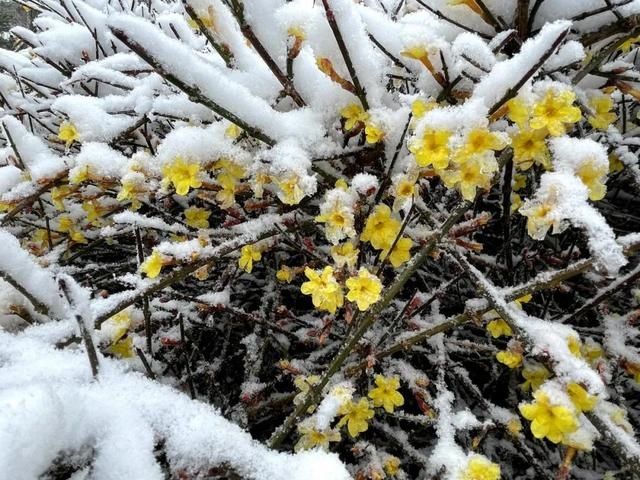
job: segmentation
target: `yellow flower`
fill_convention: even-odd
[[[230,176],[238,180],[243,179],[246,175],[246,171],[244,167],[233,161],[225,157],[223,157],[213,163],[212,168],[222,170],[222,173]]]
[[[428,58],[429,54],[429,49],[424,45],[413,45],[415,46],[408,47],[401,51],[401,55],[416,60],[421,60],[424,58]]]
[[[131,326],[132,322],[130,314],[130,309],[126,309],[109,318],[101,327],[101,329],[109,329],[111,341],[115,342],[121,339],[127,333]]]
[[[519,409],[521,413],[526,419],[531,421],[530,429],[535,438],[542,439],[547,438],[552,442],[557,444],[563,440],[566,435],[577,430],[579,425],[576,415],[570,409],[565,406],[552,404],[547,394],[540,390],[534,393],[534,402],[520,405]]]
[[[366,122],[365,126],[365,130],[366,138],[367,143],[374,144],[381,142],[385,136],[385,132],[375,124],[371,122]]]
[[[344,191],[347,191],[349,187],[348,188],[348,184],[345,179],[341,178],[337,180],[336,181],[334,185],[336,189],[337,188]]]
[[[474,128],[467,135],[465,143],[455,154],[455,162],[463,163],[476,156],[481,155],[489,151],[498,151],[504,149],[509,143],[501,136],[484,128]]]
[[[512,142],[514,154],[514,161],[518,168],[523,171],[527,170],[535,163],[539,164],[549,171],[551,167],[549,150],[545,141],[547,135],[545,130],[540,130],[522,129],[512,137]]]
[[[43,249],[48,245],[48,234],[47,230],[43,229],[36,229],[33,233],[31,237],[30,241],[32,245],[30,246],[38,250],[37,254],[43,253],[39,251]],[[54,238],[54,232],[51,232],[52,242]]]
[[[440,130],[426,129],[420,138],[414,138],[409,145],[409,150],[414,154],[417,164],[421,167],[426,167],[431,165],[438,170],[444,170],[449,164],[449,156],[450,154],[449,141],[452,134],[449,130]]]
[[[369,118],[369,114],[358,104],[353,103],[349,105],[341,110],[341,115],[345,120],[345,129],[349,131],[353,130],[359,125],[360,129]]]
[[[294,405],[299,405],[304,403],[306,399],[306,395],[310,392],[311,388],[319,384],[321,378],[317,375],[298,375],[294,380],[294,384],[299,391],[296,395],[293,400]],[[314,409],[313,407],[310,407],[308,413],[312,413]]]
[[[132,202],[132,207],[135,211],[140,206],[140,202],[137,200],[138,186],[137,182],[131,180],[123,180],[121,188],[117,196],[117,200],[123,202],[128,200]]]
[[[570,335],[567,341],[567,346],[569,350],[574,356],[578,358],[582,358],[581,347],[582,349],[582,343],[577,335]]]
[[[387,476],[393,476],[397,475],[400,469],[400,462],[399,458],[389,455],[385,460],[383,464],[383,469]]]
[[[235,204],[235,195],[237,188],[237,178],[227,173],[221,173],[216,178],[217,183],[222,187],[216,194],[216,199],[220,204],[220,208],[227,209],[231,207]]]
[[[618,48],[624,53],[628,53],[636,46],[634,45],[640,41],[640,36],[635,36],[637,37],[632,37],[623,42]]]
[[[417,175],[402,175],[394,179],[393,191],[393,195],[395,198],[392,210],[397,211],[402,208],[405,204],[418,194],[418,187],[416,183],[417,179]]]
[[[287,33],[289,36],[293,36],[301,41],[305,39],[306,35],[302,27],[297,25],[296,26],[292,26],[288,28]]]
[[[533,298],[532,294],[526,294],[514,300],[514,302],[518,308],[522,309],[522,303],[529,303],[532,299]]]
[[[289,283],[293,280],[294,276],[294,270],[287,266],[282,266],[276,273],[276,277],[278,281],[285,283]]]
[[[198,18],[202,23],[204,27],[209,28],[215,30],[215,17],[214,12],[212,6],[207,10],[197,10],[196,14]],[[196,21],[190,17],[187,22],[193,29],[197,30],[199,27]]]
[[[264,185],[271,183],[271,177],[267,174],[262,172],[258,172],[254,177],[252,183],[252,188],[254,192],[255,198],[262,198],[264,191]]]
[[[576,174],[588,189],[590,200],[595,201],[601,200],[606,195],[606,185],[604,184],[608,170],[608,166],[603,166],[597,165],[591,160],[587,160],[578,167]]]
[[[523,359],[522,354],[509,350],[504,350],[506,351],[501,351],[496,354],[496,359],[501,363],[512,369],[519,367],[522,363]]]
[[[511,418],[505,425],[507,430],[509,434],[515,437],[519,436],[522,430],[522,424],[519,419],[515,418]]]
[[[103,216],[106,211],[105,207],[103,207],[97,199],[92,201],[86,201],[82,203],[82,208],[87,214],[87,222],[93,222]]]
[[[442,172],[441,177],[445,185],[449,188],[457,187],[465,200],[470,201],[474,200],[478,188],[486,190],[490,189],[492,177],[497,170],[497,162],[493,159],[486,157],[475,156],[457,165],[455,169]]]
[[[178,156],[172,163],[163,167],[162,172],[165,178],[173,184],[177,194],[183,196],[188,194],[190,188],[199,188],[203,183],[198,179],[200,171],[200,165],[196,163],[187,163],[183,158]]]
[[[522,198],[519,194],[515,193],[512,192],[510,196],[510,203],[511,201],[510,211],[512,214],[518,211],[523,204]]]
[[[156,278],[159,274],[162,268],[163,264],[163,258],[161,254],[154,249],[151,255],[145,259],[145,261],[141,264],[140,269],[149,278]]]
[[[355,248],[354,244],[350,242],[345,243],[340,245],[336,245],[331,248],[331,255],[338,268],[341,268],[346,265],[347,267],[352,268],[354,267],[357,261],[359,250]]]
[[[593,128],[606,131],[611,124],[617,120],[617,115],[613,112],[614,104],[612,97],[608,95],[600,95],[590,98],[589,105],[594,111],[594,115],[587,118],[588,122]]]
[[[386,204],[381,204],[376,206],[374,210],[368,217],[363,231],[361,236],[361,240],[370,242],[373,247],[380,250],[384,250],[389,249],[397,237],[401,227],[401,222],[395,218],[392,217],[391,210]]]
[[[581,349],[581,353],[583,357],[588,363],[592,364],[596,363],[599,359],[603,357],[604,353],[602,346],[590,338],[588,338],[582,346]]]
[[[334,244],[346,237],[351,237],[355,235],[354,224],[354,218],[353,211],[348,207],[338,202],[331,209],[322,214],[315,217],[316,222],[325,224],[326,238]]]
[[[629,433],[633,433],[633,427],[629,422],[627,416],[627,412],[623,409],[619,407],[611,405],[611,411],[609,415],[614,424],[620,427]]]
[[[59,127],[58,138],[66,143],[67,148],[75,141],[79,141],[79,134],[74,124],[68,121],[62,121]]]
[[[535,391],[552,375],[547,368],[540,364],[534,363],[527,363],[521,372],[526,381],[519,386],[525,391],[529,391],[530,390]]]
[[[589,394],[582,386],[577,383],[570,383],[567,387],[567,392],[573,404],[578,411],[583,412],[588,412],[594,409],[598,401],[597,397]]]
[[[560,136],[566,134],[566,124],[572,124],[578,122],[581,117],[581,112],[578,107],[572,106],[575,99],[575,93],[568,90],[556,93],[553,89],[549,89],[544,97],[541,101],[534,105],[533,112],[533,116],[530,123],[532,128],[537,129],[546,128],[552,136]]]
[[[395,269],[397,268],[411,259],[411,255],[410,251],[413,245],[413,241],[407,237],[401,237],[396,243],[394,247],[389,256],[389,261]],[[385,260],[388,254],[388,249],[385,249],[381,254],[381,260]]]
[[[434,101],[430,101],[428,102],[424,100],[420,99],[416,99],[416,100],[412,102],[411,107],[412,114],[414,118],[419,119],[423,117],[427,113],[437,107],[437,103]]]
[[[435,68],[430,59],[430,53],[436,53],[438,50],[432,46],[427,46],[423,44],[421,45],[415,45],[407,48],[400,52],[402,56],[419,61],[431,74],[436,81],[441,85],[445,85],[445,78],[443,74]]]
[[[359,310],[364,311],[379,300],[382,289],[382,284],[378,277],[370,273],[365,267],[359,269],[358,276],[350,278],[346,280],[346,286],[349,290],[347,297],[348,301],[356,302]]]
[[[127,338],[119,340],[108,347],[108,351],[112,354],[120,358],[130,358],[135,355],[133,345],[133,340],[129,335]]]
[[[464,471],[461,471],[460,480],[496,480],[500,479],[501,472],[500,470],[500,466],[490,461],[485,456],[474,454],[470,458]]]
[[[76,229],[74,221],[68,216],[64,215],[59,218],[59,224],[58,229],[60,232],[67,233],[72,241],[78,243],[88,243],[83,233]]]
[[[498,338],[502,336],[512,336],[513,332],[510,327],[503,319],[499,318],[491,321],[487,325],[487,329],[490,333],[493,338]]]
[[[199,229],[200,228],[205,229],[209,227],[208,219],[211,214],[211,212],[203,208],[191,207],[184,211],[185,216],[187,225],[193,228]]]
[[[69,182],[72,184],[79,184],[90,179],[91,177],[90,169],[89,165],[84,165],[73,169],[73,171],[69,177]]]
[[[253,262],[260,261],[262,257],[262,253],[260,249],[254,245],[246,245],[242,247],[240,257],[238,261],[238,264],[241,269],[248,273],[252,272],[253,266]]]
[[[285,179],[277,182],[279,189],[278,196],[282,202],[288,205],[297,205],[304,198],[305,194],[299,184],[299,178],[295,174]]]
[[[370,390],[367,396],[372,399],[374,406],[378,407],[382,406],[388,413],[392,413],[396,407],[401,407],[404,403],[404,397],[397,391],[400,387],[400,380],[396,377],[385,377],[381,375],[375,375],[375,381],[376,387]]]
[[[64,233],[67,233],[71,231],[74,227],[74,223],[72,219],[68,216],[66,215],[62,215],[64,216],[59,217],[59,223],[58,230]]]
[[[608,156],[609,162],[609,173],[611,174],[619,172],[623,170],[624,170],[625,165],[624,164],[617,155],[613,154],[612,154]]]
[[[342,307],[344,300],[343,290],[334,277],[334,269],[330,266],[326,266],[323,270],[319,272],[307,267],[305,269],[305,274],[309,281],[305,282],[301,285],[301,292],[306,295],[311,295],[313,305],[320,310],[324,310],[333,314],[338,308]]]
[[[237,139],[243,132],[242,128],[241,128],[235,124],[231,123],[225,130],[225,136],[231,139]]]
[[[450,6],[455,6],[462,5],[466,6],[477,14],[484,18],[485,14],[481,8],[475,0],[447,0],[447,4]]]
[[[515,173],[513,177],[513,181],[512,188],[513,191],[518,191],[525,187],[527,183],[527,176],[522,174]]]
[[[516,97],[508,101],[507,104],[508,109],[507,114],[508,118],[514,122],[521,129],[527,128],[530,116],[530,111],[528,105],[521,99]]]
[[[374,416],[374,412],[370,404],[369,400],[365,398],[361,398],[357,403],[352,400],[346,402],[339,408],[339,415],[343,415],[337,425],[339,428],[346,424],[349,433],[351,437],[355,437],[368,429],[368,421]]]
[[[301,433],[301,437],[296,444],[294,448],[296,452],[318,448],[328,451],[330,442],[337,442],[341,440],[340,432],[334,429],[318,430],[308,425],[303,424],[298,427],[298,431]]]
[[[57,210],[61,211],[65,211],[65,206],[63,200],[71,193],[71,189],[67,186],[62,186],[60,187],[53,187],[50,194],[51,196],[51,200]]]
[[[553,210],[553,204],[549,201],[537,203],[537,202],[528,203],[524,206],[520,208],[519,212],[523,215],[527,217],[527,228],[529,236],[536,240],[540,240],[544,239],[550,227],[557,225],[557,221],[551,218],[550,214]]]

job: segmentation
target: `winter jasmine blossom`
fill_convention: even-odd
[[[254,244],[250,245],[246,245],[242,247],[240,257],[238,261],[238,266],[247,273],[251,273],[253,266],[254,262],[260,261],[262,257],[262,253],[260,249]]]
[[[327,311],[333,314],[339,308],[344,304],[344,297],[342,288],[335,279],[334,275],[334,271],[332,267],[328,266],[321,271],[316,271],[308,267],[305,270],[305,275],[309,280],[301,285],[301,292],[306,295],[311,295],[313,304],[317,309]]]
[[[157,277],[162,269],[163,263],[163,258],[161,254],[154,249],[152,253],[140,266],[140,271],[146,274],[147,277],[152,279]]]
[[[400,387],[400,380],[396,377],[385,377],[381,375],[376,375],[375,380],[376,387],[369,391],[368,395],[372,400],[375,407],[383,407],[388,413],[392,413],[396,408],[402,406],[404,403],[404,397],[397,391]]]
[[[382,289],[382,284],[377,276],[373,275],[366,268],[361,268],[357,276],[346,279],[346,286],[349,290],[347,296],[348,300],[356,303],[359,310],[364,311],[379,300]]]
[[[368,429],[368,421],[375,416],[369,400],[365,398],[362,398],[357,402],[350,400],[344,403],[339,410],[339,415],[343,415],[337,425],[340,427],[347,425],[347,429],[351,437],[356,437],[361,433]]]

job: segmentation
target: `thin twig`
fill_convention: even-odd
[[[325,10],[326,18],[335,38],[345,63],[353,84],[356,90],[356,94],[365,110],[369,110],[369,105],[366,98],[366,92],[361,84],[354,66],[349,52],[339,28],[333,11],[329,5],[327,0],[322,0],[322,3]]]

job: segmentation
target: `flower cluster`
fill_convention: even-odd
[[[638,134],[640,36],[634,26],[640,2],[562,2],[562,20],[553,2],[285,0],[272,1],[92,2],[85,0],[19,1],[32,8],[33,26],[13,28],[17,51],[0,49],[0,235],[7,249],[0,258],[0,334],[49,343],[55,353],[83,354],[99,381],[115,385],[131,374],[187,394],[199,409],[207,402],[268,446],[261,457],[283,468],[258,469],[233,462],[255,461],[253,454],[197,456],[176,442],[158,418],[169,413],[143,410],[126,419],[114,408],[114,426],[134,422],[141,435],[139,452],[155,470],[133,476],[238,475],[300,477],[314,461],[322,478],[373,480],[427,477],[462,480],[583,475],[598,478],[640,470],[633,391],[640,380],[640,355],[637,344],[640,296],[634,294],[640,245]],[[99,420],[77,421],[88,433],[62,428],[59,451],[74,451],[33,476],[104,471],[103,438],[114,428],[103,413]],[[193,443],[241,434],[206,431],[192,421]],[[9,355],[0,362],[0,376],[15,360]],[[0,416],[32,407],[23,402]],[[50,458],[34,441],[36,458]],[[1,463],[0,471],[29,471]],[[326,474],[323,468],[334,460],[339,469]]]

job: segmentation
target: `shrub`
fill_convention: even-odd
[[[186,0],[182,2],[101,0],[17,0],[35,13],[32,28],[14,27],[20,50],[0,50],[0,97],[5,147],[0,152],[1,257],[0,320],[0,470],[18,478],[350,478],[432,478],[475,480],[506,478],[640,478],[640,446],[634,437],[640,364],[638,345],[640,220],[638,216],[638,53],[640,3],[636,1],[326,0]]]

